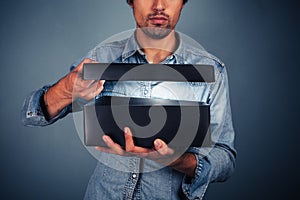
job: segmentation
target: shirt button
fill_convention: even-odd
[[[132,176],[133,179],[136,179],[137,175],[137,174],[134,173]]]
[[[145,90],[144,93],[144,95],[147,95],[148,94],[148,90]]]

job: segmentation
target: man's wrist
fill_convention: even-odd
[[[39,101],[42,112],[46,120],[49,121],[50,119],[50,118],[47,107],[47,100],[46,93],[47,91],[41,96]]]
[[[197,163],[197,161],[195,155],[191,153],[185,153],[176,160],[169,165],[171,167],[178,171],[183,173],[187,175],[187,176],[192,178],[195,177],[195,171]]]
[[[59,81],[59,82],[54,85],[48,89],[49,90],[45,92],[43,96],[43,100],[42,105],[44,102],[44,107],[46,115],[47,116],[45,116],[47,120],[54,118],[62,109],[72,103],[72,94],[70,95],[66,93],[65,92],[61,84],[64,84]]]

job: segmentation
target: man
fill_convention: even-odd
[[[51,124],[67,115],[72,109],[72,104],[77,104],[83,100],[89,100],[106,96],[123,96],[145,98],[158,98],[188,100],[209,103],[211,110],[211,139],[215,145],[204,155],[205,149],[192,147],[178,157],[175,150],[171,148],[162,140],[156,139],[153,144],[154,148],[150,149],[135,146],[130,128],[124,127],[124,134],[127,148],[123,149],[108,136],[102,137],[108,147],[97,147],[101,158],[90,181],[86,192],[85,199],[202,199],[209,183],[226,180],[232,173],[235,165],[234,132],[232,124],[228,88],[227,73],[223,63],[203,49],[194,47],[183,40],[181,35],[174,31],[182,10],[187,0],[128,0],[127,3],[131,6],[136,23],[136,31],[129,37],[121,40],[99,45],[89,52],[79,64],[73,65],[72,71],[52,86],[46,86],[30,94],[25,101],[22,114],[24,125],[43,126]],[[122,63],[202,64],[213,65],[215,70],[215,83],[189,83],[138,81],[140,82],[127,81],[120,83],[102,80],[94,81],[82,80],[82,72],[83,64],[92,62],[113,63],[111,62]],[[145,172],[147,167],[159,165],[164,166],[152,171]],[[123,169],[118,168],[117,165],[122,165]]]

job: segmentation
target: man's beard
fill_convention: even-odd
[[[138,24],[139,29],[140,27],[144,33],[144,34],[153,39],[162,39],[168,36],[172,31],[172,27],[169,20],[169,16],[166,14],[162,12],[157,12],[150,14],[147,16],[147,20],[144,25]],[[161,15],[168,19],[168,23],[164,25],[156,25],[150,26],[150,21],[152,17],[159,16],[157,15]]]
[[[166,37],[170,34],[172,30],[171,29],[168,24],[168,26],[166,28],[158,27],[145,27],[141,28],[144,34],[153,39],[162,39]]]

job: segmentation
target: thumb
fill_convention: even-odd
[[[162,140],[160,139],[156,139],[154,142],[154,146],[156,151],[158,151],[158,153],[162,155],[166,155],[170,153],[170,149],[166,143]]]
[[[84,58],[81,63],[77,66],[75,67],[74,72],[82,72],[83,66],[85,63],[96,63],[96,61],[94,61],[89,58]]]

